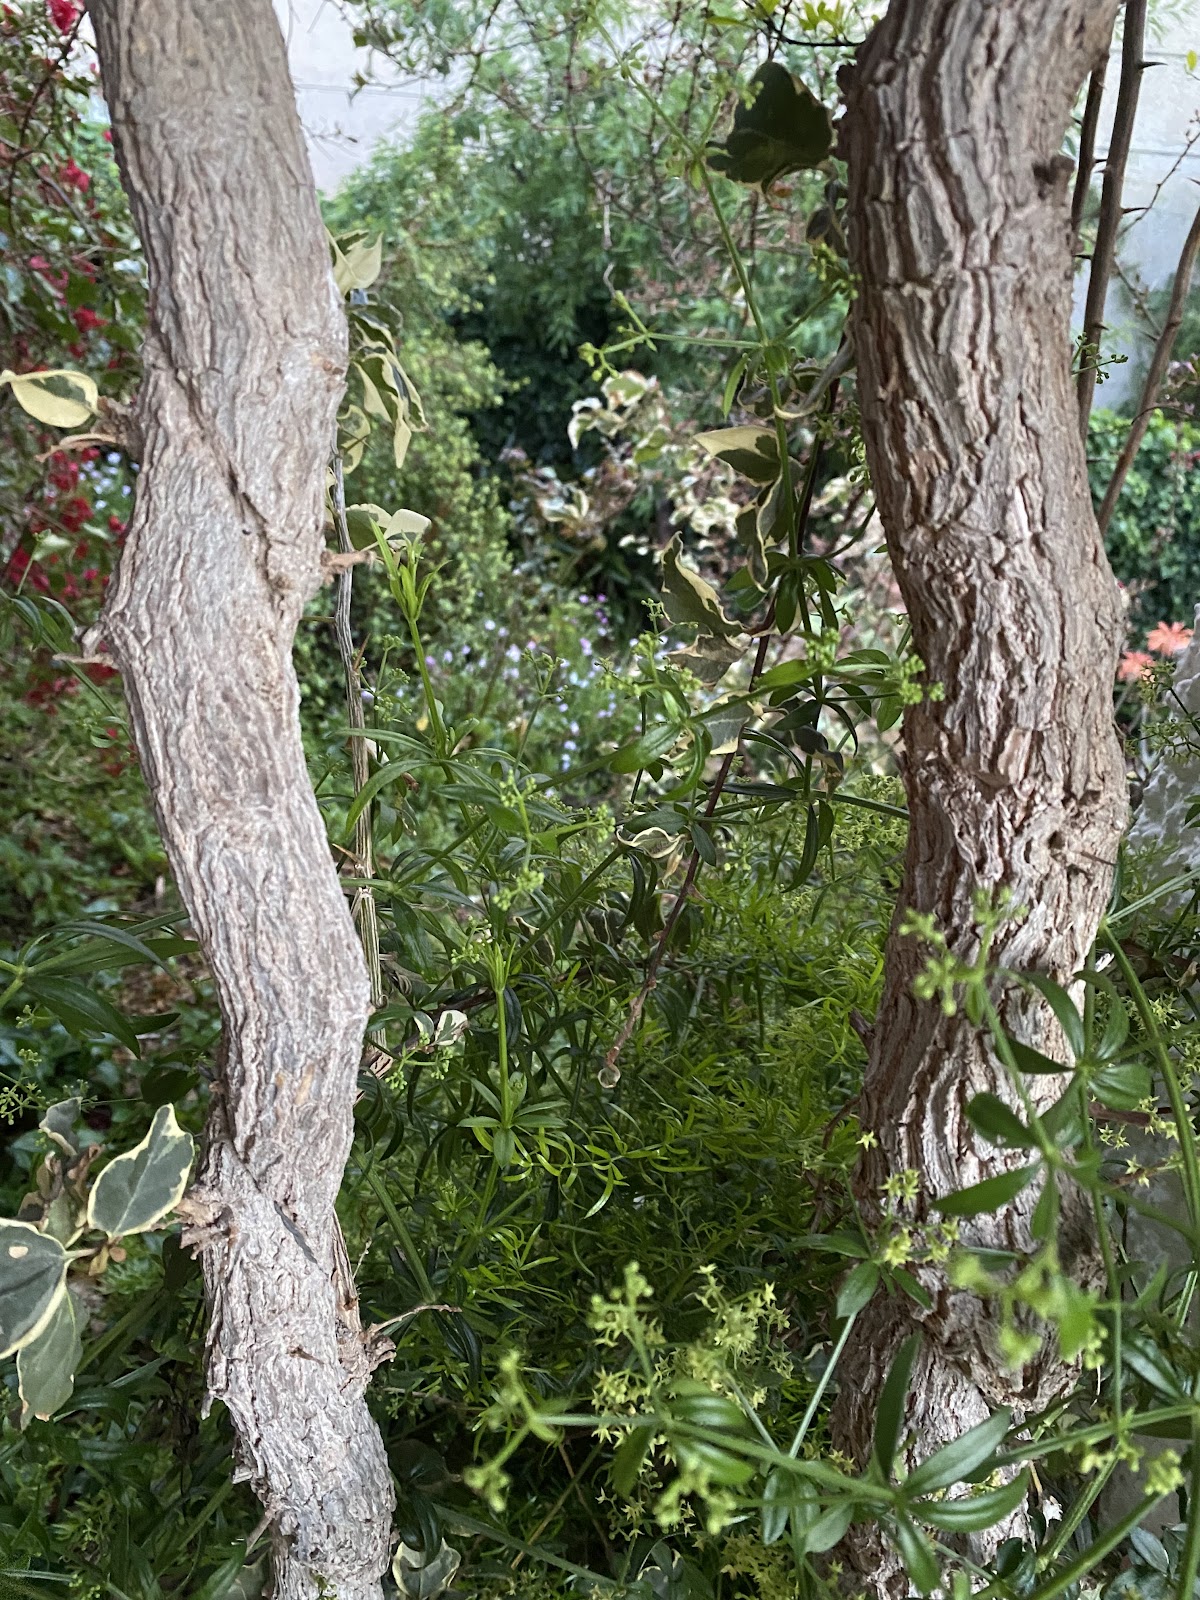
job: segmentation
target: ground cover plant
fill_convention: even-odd
[[[1095,587],[1094,631],[1029,630],[1023,535],[1010,524],[1002,455],[977,479],[946,373],[891,412],[879,352],[923,337],[881,273],[869,195],[906,181],[853,144],[916,62],[963,82],[899,5],[838,87],[873,18],[855,5],[649,10],[636,31],[603,7],[356,6],[362,36],[453,90],[405,149],[380,156],[318,215],[287,203],[278,173],[237,170],[227,132],[247,104],[303,171],[269,7],[184,6],[182,53],[116,0],[92,14],[139,250],[76,39],[78,8],[29,2],[4,13],[5,429],[5,791],[0,1325],[9,1398],[0,1445],[0,1583],[20,1595],[742,1596],[1192,1594],[1200,1560],[1192,1310],[1200,1221],[1194,1118],[1196,903],[1192,882],[1158,883],[1152,856],[1116,855],[1127,769],[1195,739],[1167,684],[1128,652],[1113,725],[1118,652],[1180,643],[1153,608],[1188,594],[1185,533],[1160,572],[1153,553],[1186,493],[1186,434],[1153,427],[1108,528],[1111,555],[1145,610],[1127,639],[1099,549],[1074,426],[1060,460],[1023,458],[1039,598]],[[968,74],[962,114],[986,122],[1016,90],[1011,160],[954,220],[1059,249],[1067,167],[1030,178],[1026,137],[1069,106],[1115,7],[996,11],[1027,38],[1013,82]],[[1087,343],[1071,374],[1064,249],[1045,302],[998,297],[1012,323],[992,356],[1004,448],[1089,385]],[[1122,423],[1091,418],[1093,494],[1103,499]],[[1089,769],[1082,784],[1008,736],[1036,732]],[[154,131],[185,124],[207,153],[183,171]],[[1046,75],[1046,51],[1079,11],[1087,46]],[[1016,554],[977,565],[975,516]],[[887,429],[920,413],[939,426],[893,450]],[[944,4],[945,28],[980,29],[979,7]],[[1072,715],[1036,698],[1056,674]],[[171,566],[181,525],[201,558]]]

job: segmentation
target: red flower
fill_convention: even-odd
[[[48,10],[55,27],[63,34],[69,33],[74,27],[80,15],[81,5],[75,0],[48,0]]]
[[[90,517],[92,513],[92,504],[83,496],[73,496],[57,509],[59,518],[63,526],[71,533],[77,532]]]
[[[1192,630],[1181,623],[1160,623],[1148,634],[1147,645],[1150,650],[1164,657],[1170,657],[1185,648],[1192,638]]]
[[[1153,659],[1149,654],[1139,651],[1129,651],[1122,657],[1118,670],[1118,679],[1123,682],[1138,682],[1154,665]]]
[[[70,158],[60,172],[60,179],[67,186],[76,188],[81,192],[86,192],[90,185],[91,177],[79,167],[73,158]]]
[[[81,333],[87,333],[96,329],[106,326],[107,320],[88,307],[78,307],[73,314],[73,320]]]
[[[111,532],[118,533],[124,533],[128,525],[119,516],[113,514],[109,516],[108,525]]]

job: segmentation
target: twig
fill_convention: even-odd
[[[365,728],[361,679],[351,631],[353,564],[345,564],[338,574],[334,629],[344,673],[347,716],[350,727],[360,736]],[[378,1009],[383,999],[377,907],[372,889],[367,884],[356,887],[351,907],[370,977],[372,1006]],[[369,879],[374,877],[371,807],[364,806],[355,822],[354,853],[358,876]],[[343,559],[354,554],[347,523],[343,465],[340,452],[334,456],[334,520]],[[369,776],[368,746],[364,736],[350,737],[353,792],[357,795],[364,788]],[[368,1050],[368,1067],[374,1050]]]
[[[1071,209],[1071,225],[1073,238],[1078,238],[1095,163],[1095,144],[1108,63],[1108,48],[1091,74],[1081,126],[1077,174]]]
[[[1112,274],[1121,217],[1125,174],[1137,109],[1141,74],[1144,69],[1143,52],[1148,0],[1128,0],[1124,22],[1120,82],[1114,120],[1105,166],[1099,218],[1088,283],[1083,334],[1083,359],[1077,385],[1081,435],[1086,439],[1096,384],[1096,361],[1103,332],[1107,292]]]
[[[1200,212],[1198,210],[1184,243],[1175,275],[1166,319],[1152,356],[1137,412],[1127,434],[1097,516],[1101,536],[1106,532],[1127,476],[1139,451],[1152,414],[1157,406],[1161,387],[1168,369],[1173,348],[1183,317],[1197,256],[1200,251]]]

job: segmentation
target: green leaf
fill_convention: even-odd
[[[663,552],[663,604],[669,618],[678,625],[696,624],[703,633],[729,640],[742,632],[741,624],[724,615],[715,589],[690,568],[682,565],[679,559],[682,546],[681,536],[677,533]]]
[[[679,738],[679,729],[667,724],[654,729],[621,747],[609,758],[608,767],[616,773],[634,773],[666,755]]]
[[[1020,1506],[1028,1493],[1028,1474],[1023,1472],[1010,1483],[974,1496],[921,1503],[911,1506],[911,1511],[936,1528],[950,1532],[965,1532],[978,1531],[1001,1522]]]
[[[48,1323],[65,1289],[68,1255],[59,1241],[41,1233],[30,1224],[11,1220],[0,1221],[0,1358],[7,1357],[37,1336]]]
[[[1011,1412],[1005,1407],[986,1420],[944,1446],[914,1469],[904,1481],[905,1495],[921,1495],[966,1480],[992,1455],[1002,1442],[1011,1424]]]
[[[106,999],[77,980],[58,976],[38,977],[36,973],[25,980],[25,994],[31,995],[55,1016],[71,1034],[82,1039],[96,1033],[109,1034],[136,1056],[141,1056],[138,1038],[125,1017]]]
[[[1019,1069],[1027,1074],[1048,1075],[1065,1075],[1071,1072],[1071,1068],[1046,1056],[1033,1048],[1005,1034],[1007,1044]]]
[[[882,1390],[876,1413],[874,1455],[886,1480],[891,1474],[904,1417],[905,1402],[912,1370],[921,1342],[921,1334],[913,1334],[900,1346]]]
[[[847,1501],[833,1507],[809,1526],[799,1537],[805,1553],[820,1554],[831,1549],[841,1541],[854,1517],[855,1507],[853,1501]]]
[[[692,1380],[680,1382],[678,1393],[672,1398],[671,1411],[679,1420],[697,1427],[726,1430],[745,1431],[748,1422],[741,1407],[733,1401],[715,1391],[705,1384]]]
[[[819,166],[832,147],[832,122],[828,111],[800,81],[777,62],[766,62],[758,69],[751,84],[758,87],[751,105],[739,104],[735,113],[733,127],[723,146],[711,146],[708,160],[710,167],[737,182],[759,185],[764,190],[784,173]]]
[[[905,1518],[899,1518],[895,1529],[894,1540],[906,1570],[914,1586],[921,1595],[930,1594],[937,1588],[941,1580],[940,1568],[934,1551],[926,1536]]]
[[[711,457],[725,463],[741,475],[758,484],[771,484],[778,478],[781,470],[777,435],[773,429],[760,426],[737,426],[729,428],[702,432],[695,436],[695,443]]]
[[[88,1225],[103,1231],[110,1240],[151,1228],[171,1212],[184,1194],[194,1152],[192,1136],[178,1126],[172,1106],[163,1106],[156,1112],[149,1131],[139,1145],[111,1161],[99,1175],[89,1196]]]
[[[25,1428],[34,1417],[46,1421],[70,1399],[74,1386],[74,1376],[82,1351],[71,1293],[65,1291],[60,1296],[48,1320],[37,1336],[19,1349],[17,1355],[18,1388],[22,1404],[21,1427]]]
[[[1025,974],[1025,982],[1036,989],[1049,1004],[1076,1060],[1085,1054],[1085,1033],[1083,1020],[1066,990],[1044,974]]]
[[[623,1497],[628,1497],[632,1491],[654,1437],[654,1430],[649,1427],[640,1427],[631,1430],[613,1456],[609,1469],[609,1479],[615,1491]]]
[[[1124,1110],[1135,1110],[1152,1095],[1152,1082],[1149,1070],[1143,1062],[1135,1059],[1107,1064],[1099,1071],[1087,1077],[1089,1093],[1105,1107]]]
[[[1036,1162],[996,1176],[937,1200],[933,1204],[944,1216],[969,1216],[996,1210],[1010,1202],[1027,1186],[1038,1169]]]
[[[762,1506],[762,1541],[766,1546],[777,1542],[785,1530],[792,1508],[805,1499],[817,1504],[815,1488],[809,1483],[797,1483],[794,1475],[779,1467],[769,1473],[765,1485]]]
[[[755,1464],[716,1445],[698,1441],[679,1439],[675,1445],[680,1462],[685,1468],[701,1471],[716,1484],[739,1489],[749,1482],[757,1470]]]
[[[836,1302],[836,1313],[839,1318],[846,1318],[855,1315],[865,1307],[874,1294],[880,1280],[880,1269],[874,1261],[862,1261],[851,1270],[841,1285]]]
[[[1033,1135],[1012,1109],[996,1095],[982,1092],[970,1101],[967,1108],[967,1118],[982,1135],[994,1144],[1015,1148],[1032,1148],[1036,1142]]]

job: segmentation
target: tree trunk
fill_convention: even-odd
[[[389,1546],[393,1489],[380,1437],[363,1399],[373,1358],[362,1336],[333,1206],[352,1138],[352,1101],[369,1001],[368,980],[304,764],[291,650],[297,619],[322,579],[322,489],[344,377],[347,338],[271,0],[90,0],[117,154],[149,268],[150,310],[137,415],[142,465],[131,529],[100,630],[122,672],[140,758],[178,885],[215,979],[226,1031],[203,1165],[189,1204],[209,1297],[208,1392],[230,1409],[240,1466],[272,1518],[277,1596],[290,1600],[378,1598]]]
[[[932,914],[953,950],[969,960],[978,952],[974,895],[1007,889],[1027,914],[1002,928],[993,951],[998,963],[1068,981],[1087,955],[1105,905],[1126,810],[1123,761],[1112,718],[1112,684],[1122,628],[1119,599],[1093,519],[1070,370],[1071,224],[1063,134],[1081,80],[1107,44],[1118,0],[894,0],[850,73],[842,144],[849,163],[850,252],[861,284],[853,318],[867,451],[889,549],[928,678],[945,693],[906,712],[903,756],[911,822],[901,906]],[[978,1142],[964,1115],[969,1099],[985,1089],[1012,1100],[1003,1070],[973,1025],[912,994],[928,951],[893,930],[863,1098],[863,1122],[879,1139],[859,1174],[868,1207],[888,1174],[917,1171],[926,1215],[930,1201],[1018,1162]],[[1049,1346],[1020,1371],[1005,1371],[986,1306],[929,1268],[922,1272],[934,1309],[878,1298],[860,1318],[842,1370],[835,1425],[842,1446],[861,1460],[868,1454],[880,1384],[900,1343],[919,1320],[927,1333],[910,1395],[908,1427],[922,1456],[1007,1403],[1026,1410],[1042,1404],[1072,1377]],[[1025,1251],[1029,1247],[1029,1200],[963,1226],[964,1242]],[[1060,1251],[1065,1266],[1087,1280],[1095,1273],[1089,1214],[1078,1197],[1065,1196]],[[1009,1031],[1055,1053],[1048,1012],[1009,989],[999,1001]],[[907,1592],[890,1558],[863,1542],[854,1557],[883,1593]]]

